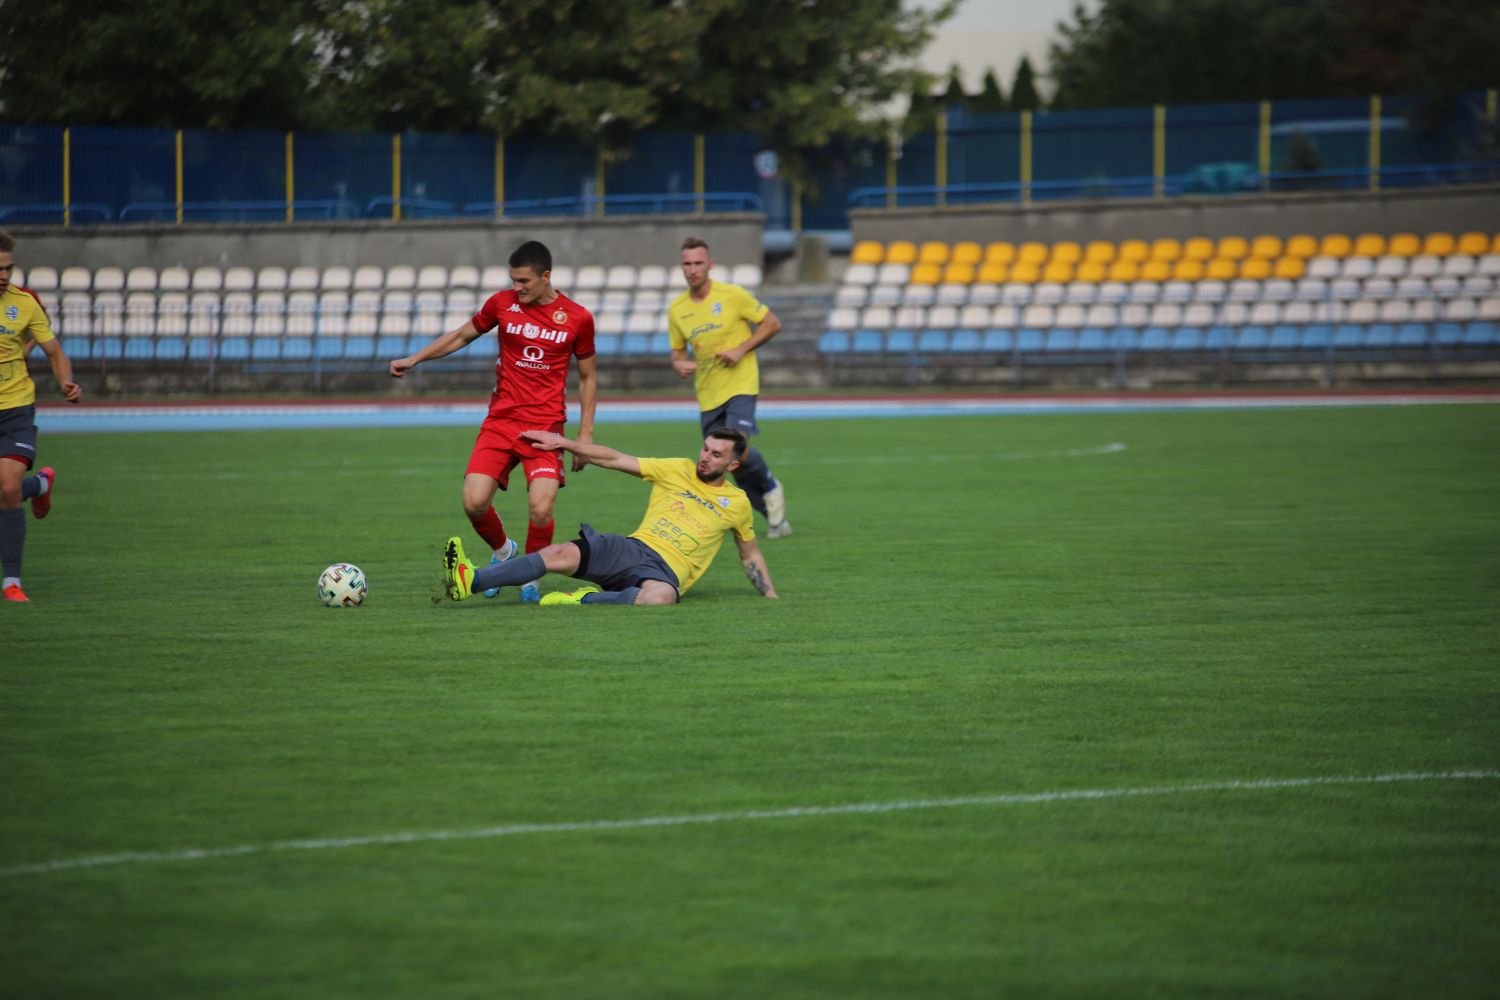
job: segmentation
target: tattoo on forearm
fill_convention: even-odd
[[[763,595],[770,589],[770,585],[760,566],[754,563],[745,563],[744,568],[748,578],[757,591]]]

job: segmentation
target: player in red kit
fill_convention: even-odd
[[[506,489],[511,471],[519,464],[527,479],[529,521],[524,552],[530,554],[552,545],[554,530],[552,512],[557,492],[565,480],[560,452],[541,450],[520,436],[523,430],[562,431],[566,421],[566,381],[570,362],[576,357],[579,376],[580,410],[579,441],[592,441],[597,399],[594,321],[589,311],[560,293],[550,285],[552,259],[549,250],[536,240],[522,244],[508,259],[513,289],[493,294],[465,325],[438,337],[413,355],[390,361],[389,374],[399,379],[418,364],[454,353],[494,328],[499,340],[495,388],[467,467],[463,491],[463,507],[476,532],[493,551],[493,563],[505,562],[519,553],[492,504],[496,489]],[[521,585],[521,601],[534,602],[540,600],[539,579]],[[580,471],[587,462],[574,456],[571,470]],[[498,588],[484,595],[496,597]]]

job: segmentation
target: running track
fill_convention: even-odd
[[[789,396],[760,399],[758,415],[771,420],[1058,413],[1075,413],[1500,403],[1500,388],[1397,391],[1067,394],[1059,395],[953,394],[935,395]],[[38,426],[47,434],[117,432],[459,426],[473,426],[486,412],[482,397],[469,401],[443,401],[426,399],[262,400],[177,403],[119,403],[91,401],[78,406],[51,403],[38,406]],[[690,421],[698,414],[692,398],[600,400],[598,423]],[[569,405],[570,420],[577,420],[577,405]]]

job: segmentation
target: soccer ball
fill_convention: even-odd
[[[323,604],[332,607],[352,607],[360,605],[367,595],[367,583],[363,572],[356,566],[346,563],[336,563],[324,570],[319,579],[319,596]]]

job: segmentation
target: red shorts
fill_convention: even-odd
[[[536,448],[519,436],[521,431],[532,429],[546,430],[561,433],[564,427],[562,423],[541,427],[509,420],[486,418],[481,427],[466,470],[466,474],[480,474],[495,479],[502,490],[507,489],[510,472],[518,465],[522,467],[528,483],[535,478],[554,479],[562,486],[565,482],[562,451],[544,451]]]

